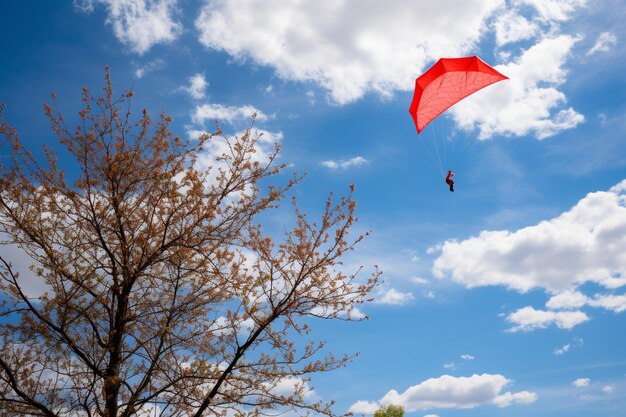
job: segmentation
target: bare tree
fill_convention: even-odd
[[[69,129],[55,102],[44,107],[54,132],[78,167],[65,174],[54,151],[45,148],[46,166],[24,148],[15,130],[3,122],[0,126],[0,147],[6,156],[0,164],[0,232],[5,244],[17,245],[33,259],[32,273],[47,285],[48,292],[31,298],[10,259],[0,257],[0,409],[7,415],[76,416],[132,416],[158,412],[162,416],[257,415],[285,407],[332,416],[331,403],[310,399],[308,383],[312,374],[344,366],[353,356],[333,356],[321,342],[309,342],[311,318],[351,320],[354,307],[365,301],[381,275],[377,269],[364,279],[342,272],[340,258],[364,237],[348,237],[355,220],[352,192],[339,199],[328,198],[318,221],[311,221],[293,200],[293,225],[278,242],[261,229],[259,215],[277,206],[302,177],[279,175],[285,166],[277,165],[278,146],[265,158],[257,157],[258,137],[250,128],[241,137],[229,138],[218,131],[194,141],[183,141],[169,132],[171,118],[162,114],[154,124],[145,109],[137,122],[131,121],[131,90],[118,97],[113,94],[107,69],[103,98],[96,99],[84,88],[79,127]],[[223,151],[209,169],[200,166],[204,148],[219,142]]]

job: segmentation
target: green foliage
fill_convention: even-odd
[[[398,405],[388,405],[390,406],[383,407],[378,410],[374,413],[374,417],[403,417],[404,415],[404,409],[402,406]]]

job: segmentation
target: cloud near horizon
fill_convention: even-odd
[[[408,388],[402,393],[392,390],[388,391],[379,401],[372,402],[368,401],[358,401],[352,405],[348,411],[358,414],[373,414],[378,408],[392,404],[400,405],[408,412],[423,410],[444,408],[467,409],[489,404],[501,407],[507,407],[514,404],[530,404],[536,401],[537,394],[529,391],[511,392],[502,392],[505,387],[510,384],[510,380],[499,374],[474,374],[469,377],[457,377],[446,375],[436,378],[431,378]]]

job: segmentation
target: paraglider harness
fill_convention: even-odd
[[[451,171],[449,170],[445,180],[446,184],[450,185],[449,186],[449,190],[452,192],[454,192],[454,181],[452,178],[455,174]]]

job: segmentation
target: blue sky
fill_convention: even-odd
[[[311,214],[319,211],[328,192],[345,193],[349,183],[356,183],[360,230],[373,233],[346,261],[346,268],[377,264],[386,274],[373,302],[360,309],[372,319],[357,323],[314,323],[315,335],[326,340],[333,351],[362,353],[348,368],[314,378],[311,394],[325,400],[336,399],[336,412],[369,413],[381,404],[403,404],[409,416],[621,416],[626,405],[626,294],[626,28],[626,3],[622,0],[458,0],[314,1],[104,0],[40,1],[2,1],[0,102],[6,103],[5,117],[32,151],[55,141],[41,107],[55,91],[66,115],[78,112],[82,86],[97,91],[103,83],[103,67],[108,64],[117,92],[134,86],[136,110],[146,106],[153,115],[163,110],[174,117],[174,133],[193,138],[220,119],[226,132],[235,134],[245,128],[253,111],[258,114],[256,127],[283,146],[280,160],[309,175],[296,192],[301,203]],[[478,93],[449,110],[418,137],[408,112],[414,80],[440,56],[478,55],[510,78]],[[429,152],[437,141],[455,153],[456,191],[451,194]],[[280,230],[289,217],[279,212],[266,225]]]

